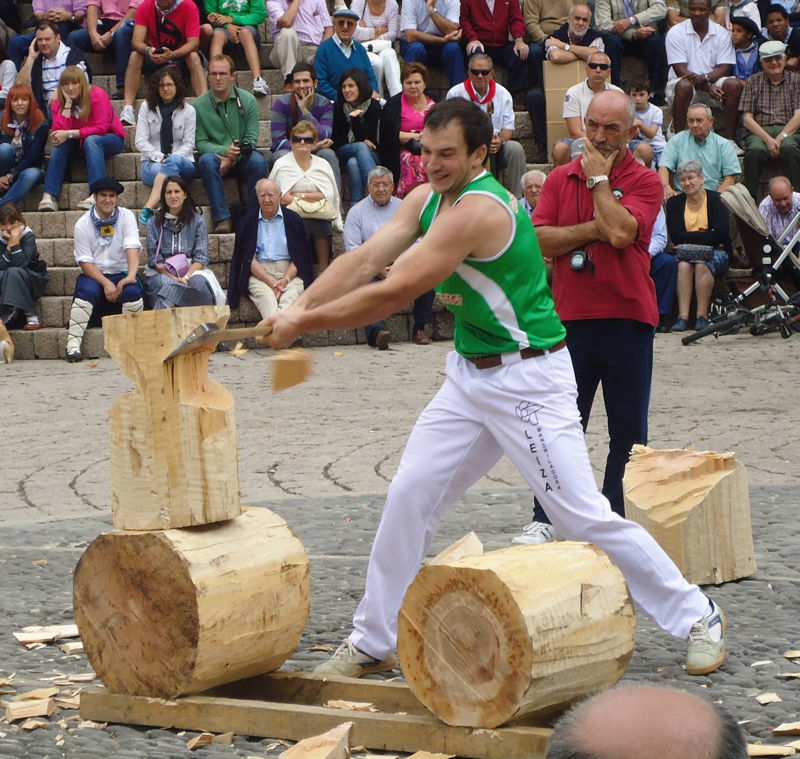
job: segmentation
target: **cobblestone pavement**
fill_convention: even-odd
[[[675,335],[657,335],[650,437],[653,446],[735,451],[748,470],[758,571],[749,578],[713,589],[713,596],[728,613],[729,656],[722,670],[705,677],[690,678],[681,670],[686,648],[639,614],[636,652],[624,680],[662,682],[702,693],[726,706],[741,721],[750,739],[786,743],[792,738],[771,739],[772,726],[799,719],[798,680],[777,678],[780,673],[800,671],[783,653],[800,647],[796,618],[800,602],[797,504],[800,499],[799,430],[795,389],[800,341],[738,335],[684,347]],[[242,502],[271,508],[287,520],[307,547],[312,565],[312,609],[305,635],[288,668],[310,669],[327,655],[309,647],[337,644],[348,631],[351,616],[362,589],[367,558],[385,492],[414,419],[440,383],[448,342],[425,347],[403,344],[381,353],[362,346],[315,349],[316,375],[307,384],[274,396],[269,391],[267,351],[212,356],[210,374],[236,396]],[[28,625],[72,622],[71,573],[82,552],[99,533],[110,529],[107,410],[132,384],[110,359],[78,364],[26,361],[0,367],[4,388],[3,476],[0,483],[0,679],[14,682],[0,690],[19,693],[49,684],[54,676],[89,671],[85,656],[67,657],[56,644],[28,652],[10,634]],[[189,733],[110,724],[106,729],[77,728],[72,709],[51,716],[49,729],[28,731],[0,722],[0,757],[187,757]],[[504,459],[444,518],[433,552],[475,528],[487,550],[503,547],[529,518],[531,498],[516,470]],[[272,741],[236,736],[232,746],[216,745],[198,750],[197,756],[220,757],[275,756],[283,749]],[[606,442],[601,398],[597,399],[587,439],[596,472],[602,471]],[[761,707],[754,696],[769,690],[783,699]]]

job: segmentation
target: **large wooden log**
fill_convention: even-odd
[[[699,452],[692,449],[656,450],[642,445],[635,445],[623,481],[626,517],[645,527],[677,565],[687,580],[699,584],[722,583],[752,574],[756,569],[751,524],[749,496],[745,467],[730,453]]]
[[[444,722],[451,725],[490,728],[530,715],[542,715],[611,685],[623,676],[633,651],[635,623],[633,606],[622,574],[600,549],[585,543],[561,542],[540,546],[520,546],[424,567],[407,591],[399,616],[398,651],[404,676],[415,695]]]
[[[283,519],[266,509],[251,508],[229,522],[211,526],[159,531],[117,531],[100,536],[90,545],[77,565],[74,577],[74,615],[90,663],[108,689],[119,693],[169,698],[275,670],[295,651],[307,621],[309,609],[309,566],[305,549]]]
[[[205,306],[140,312],[103,318],[105,348],[135,384],[134,391],[121,396],[110,411],[110,447],[113,526],[122,529],[164,529],[212,523],[233,518],[240,513],[234,398],[223,386],[207,378],[210,349],[179,356],[165,364],[163,360],[199,323],[214,321],[224,326],[230,313],[228,307]]]

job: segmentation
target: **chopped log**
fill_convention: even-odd
[[[108,689],[118,693],[171,698],[278,669],[296,649],[309,614],[309,565],[305,549],[283,519],[266,509],[251,508],[224,524],[175,530],[135,532],[121,531],[101,535],[90,545],[78,563],[74,577],[74,612],[89,662]]]
[[[230,313],[227,307],[205,306],[140,312],[103,318],[104,347],[134,383],[134,390],[121,396],[109,412],[112,498],[112,522],[118,529],[165,529],[218,522],[237,516],[240,512],[234,397],[221,385],[208,378],[209,350],[180,355],[165,364],[162,360],[201,322],[215,321],[224,327]]]
[[[672,559],[688,581],[699,584],[719,584],[750,575],[757,569],[754,553],[746,472],[733,453],[698,452],[691,449],[656,450],[645,446],[635,445],[623,479],[626,517],[642,525],[655,539]]]
[[[586,543],[562,542],[539,546],[520,546],[424,567],[407,591],[399,614],[398,651],[405,680],[418,699],[448,725],[490,728],[531,715],[543,715],[615,683],[623,676],[633,651],[635,622],[631,600],[622,574],[601,550]]]
[[[32,699],[12,702],[5,704],[5,720],[10,723],[16,720],[30,717],[51,716],[56,710],[56,706],[52,698],[45,698],[41,699]]]
[[[349,759],[354,727],[354,722],[345,722],[322,734],[309,737],[302,740],[279,756],[279,759]]]
[[[430,564],[440,564],[468,556],[480,555],[483,554],[483,546],[480,540],[474,531],[472,531],[449,546],[428,562]]]

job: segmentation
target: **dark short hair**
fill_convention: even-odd
[[[774,13],[780,13],[784,18],[788,19],[790,18],[789,14],[785,8],[781,4],[774,3],[769,5],[765,14],[765,18]]]
[[[340,103],[344,103],[342,88],[346,79],[352,79],[356,84],[358,91],[358,103],[364,102],[371,96],[372,88],[366,73],[361,69],[353,67],[344,71],[340,76],[337,89],[338,98]]]
[[[652,88],[650,82],[644,79],[634,79],[629,82],[627,89],[627,93],[629,94],[633,91],[643,91],[648,93],[652,92]]]
[[[50,29],[56,36],[60,36],[60,29],[57,23],[53,21],[46,20],[42,20],[37,23],[35,30],[39,30]]]
[[[176,91],[174,101],[177,107],[182,108],[186,94],[186,86],[180,68],[174,65],[169,65],[156,71],[148,80],[148,87],[146,100],[152,112],[160,105],[161,100],[159,87],[163,79],[168,76],[173,80],[176,86]]]
[[[316,70],[312,64],[305,62],[297,62],[291,71],[291,76],[293,80],[295,74],[304,72],[308,72],[311,76],[312,80],[316,80],[318,79]]]
[[[0,223],[18,222],[25,226],[25,221],[19,208],[14,202],[8,202],[0,205]]]
[[[493,134],[493,127],[490,117],[473,102],[462,98],[453,98],[434,105],[425,116],[424,123],[425,128],[437,131],[444,128],[452,121],[458,121],[466,144],[468,153],[472,153],[482,146],[490,147]]]

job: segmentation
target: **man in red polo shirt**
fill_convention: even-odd
[[[579,413],[585,430],[597,387],[602,384],[610,441],[602,490],[613,510],[624,517],[622,479],[633,443],[645,443],[652,370],[654,329],[659,319],[654,285],[650,275],[649,244],[662,199],[659,176],[636,161],[625,143],[635,135],[633,102],[621,91],[605,90],[592,98],[585,119],[587,137],[583,155],[550,172],[532,217],[543,256],[553,259],[553,290],[556,309],[567,330],[567,340],[577,381]],[[548,522],[538,504],[534,513],[534,525]]]
[[[508,89],[514,95],[526,93],[532,82],[530,67],[533,63],[529,45],[525,41],[525,26],[519,2],[503,2],[495,0],[490,4],[485,0],[460,0],[460,24],[467,57],[479,52],[483,52],[490,56],[495,65],[502,65],[508,69]]]

